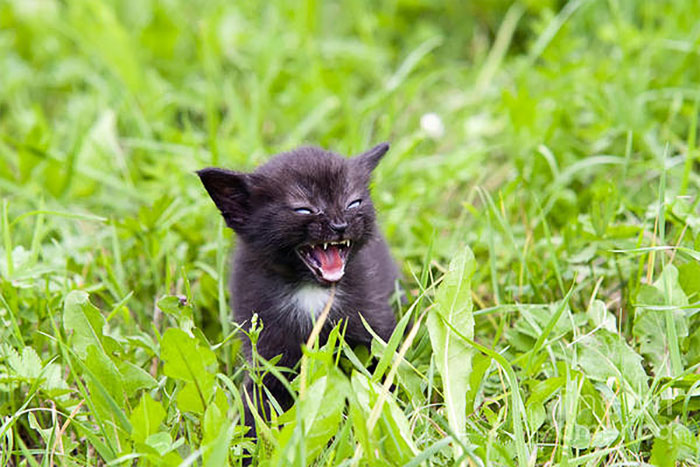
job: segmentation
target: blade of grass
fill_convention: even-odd
[[[528,353],[528,361],[526,367],[526,371],[529,375],[534,371],[534,367],[537,355],[543,347],[545,342],[551,333],[562,314],[569,304],[572,295],[576,285],[576,277],[575,277],[566,295],[560,303],[555,313],[552,315],[543,331],[539,335],[532,349]]]
[[[3,241],[5,253],[6,269],[7,277],[12,277],[14,273],[12,238],[10,232],[11,225],[8,220],[9,201],[7,199],[3,199],[2,223],[3,231]]]
[[[698,125],[698,115],[700,112],[700,96],[697,96],[694,102],[691,119],[688,131],[686,155],[680,191],[680,195],[682,196],[686,195],[688,188],[690,176],[692,171],[693,163],[696,157],[696,137]]]

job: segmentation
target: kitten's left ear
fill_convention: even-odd
[[[386,141],[377,145],[365,152],[357,156],[353,160],[357,163],[369,174],[375,169],[381,159],[388,150],[390,146]]]

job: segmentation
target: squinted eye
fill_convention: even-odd
[[[305,215],[312,214],[312,210],[310,208],[304,207],[299,207],[301,208],[296,208],[295,207],[294,212]]]
[[[361,204],[362,200],[361,199],[357,199],[357,200],[352,201],[347,207],[346,209],[351,210],[349,209],[354,209],[358,208]]]

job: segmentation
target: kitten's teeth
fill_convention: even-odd
[[[323,245],[324,250],[326,250],[328,245],[329,244],[325,243]]]

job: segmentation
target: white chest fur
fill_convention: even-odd
[[[298,288],[291,294],[290,303],[292,307],[292,311],[296,316],[296,318],[300,325],[305,326],[309,324],[321,314],[330,297],[330,289],[312,284],[307,284]]]

